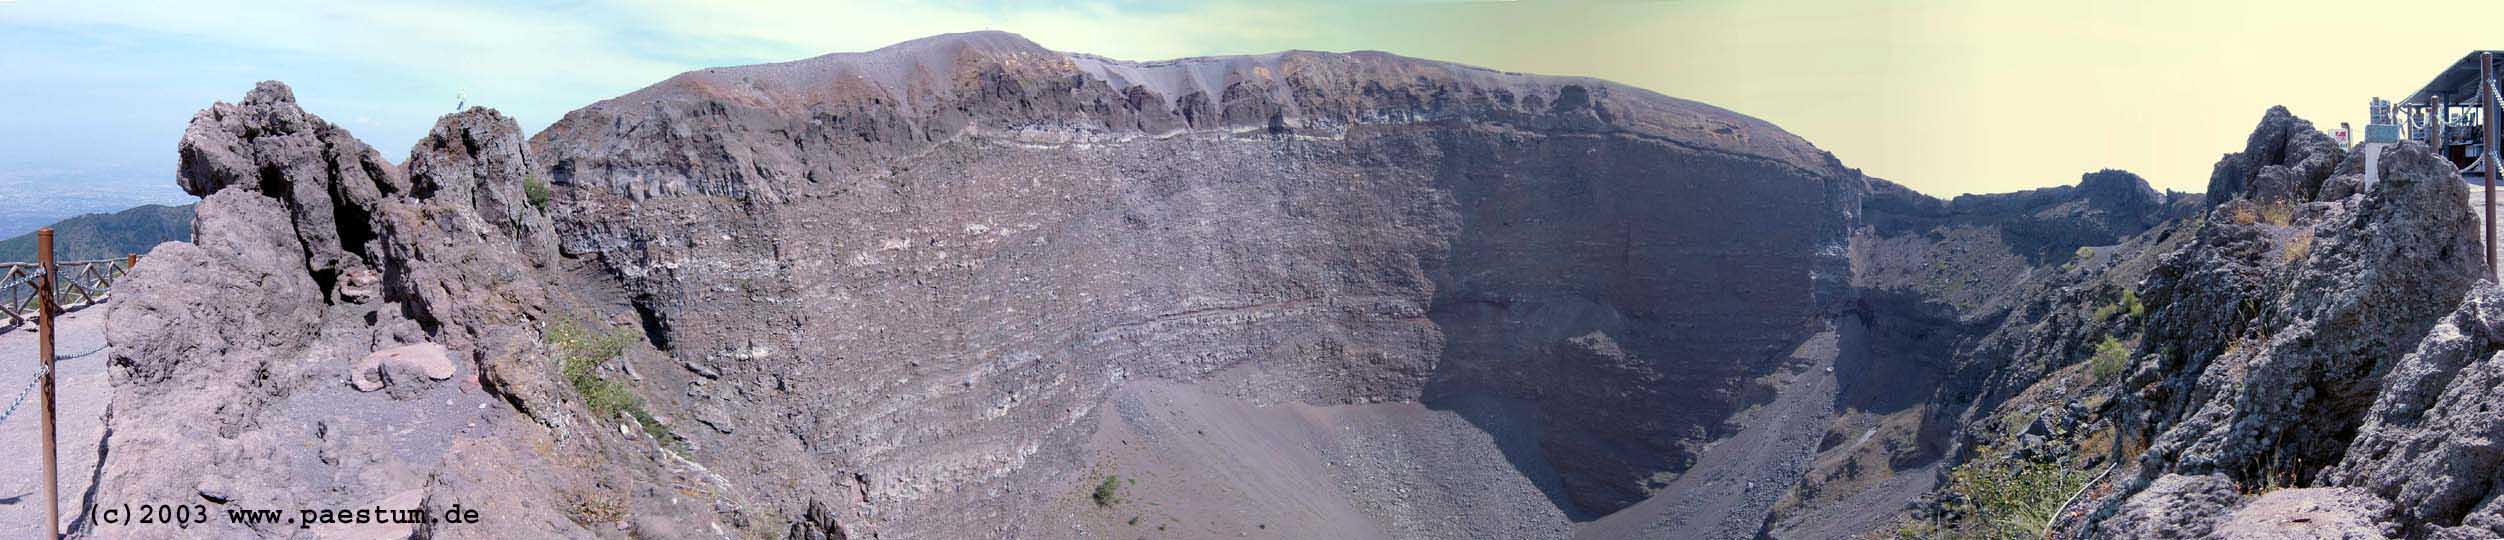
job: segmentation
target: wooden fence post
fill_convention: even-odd
[[[38,351],[41,373],[38,384],[41,402],[40,427],[47,521],[45,539],[58,540],[60,515],[55,424],[56,401],[54,388],[55,372],[55,319],[60,312],[56,296],[57,265],[54,256],[54,230],[44,227],[37,232],[37,257],[42,273],[37,281]]]
[[[2480,87],[2483,140],[2479,158],[2484,167],[2485,184],[2482,240],[2485,244],[2486,268],[2490,282],[2497,278],[2496,261],[2496,239],[2495,190],[2499,169],[2495,154],[2498,143],[2498,109],[2492,53],[2481,52],[2480,57]]]

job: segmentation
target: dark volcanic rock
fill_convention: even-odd
[[[2310,122],[2294,116],[2281,105],[2269,109],[2248,139],[2243,151],[2226,155],[2215,165],[2207,191],[2207,205],[2212,207],[2239,198],[2263,204],[2312,201],[2345,155],[2330,136],[2314,128]]]
[[[2349,488],[2302,488],[2276,490],[2259,496],[2223,519],[2214,529],[2212,537],[2221,540],[2376,540],[2396,537],[2388,519],[2392,505],[2368,493]]]
[[[2303,477],[2338,461],[2349,431],[2357,426],[2376,389],[2356,381],[2385,370],[2454,305],[2480,272],[2475,221],[2456,173],[2420,146],[2404,144],[2385,150],[2381,183],[2371,192],[2339,201],[2304,205],[2282,226],[2254,199],[2236,199],[2211,210],[2199,243],[2174,254],[2148,281],[2145,295],[2153,312],[2146,351],[2161,356],[2133,376],[2155,425],[2163,429],[2146,460],[2169,464],[2147,469],[2226,473],[2244,482],[2259,482],[2270,473]]]
[[[2126,171],[2108,169],[2083,175],[2076,186],[2059,186],[2006,194],[1960,196],[1948,202],[1949,212],[1956,223],[1994,227],[2012,249],[2038,263],[2066,261],[2077,247],[2112,245],[2169,219],[2165,198],[2136,175]]]
[[[2240,503],[2240,495],[2233,480],[2213,475],[2189,476],[2168,474],[2156,480],[2120,507],[2115,516],[2104,521],[2097,533],[2098,538],[2127,539],[2170,539],[2193,540],[2208,538],[2213,528]]]
[[[2124,483],[2126,494],[2167,473],[2222,476],[2240,486],[2303,485],[2324,469],[2349,458],[2348,442],[2368,420],[2367,408],[2377,401],[2377,375],[2393,370],[2479,277],[2477,226],[2456,173],[2422,146],[2407,142],[2382,150],[2380,183],[2364,192],[2320,203],[2266,185],[2301,185],[2271,180],[2219,200],[2215,192],[2197,241],[2167,256],[2141,287],[2151,313],[2124,388],[2122,416],[2153,442],[2136,463],[2137,479]],[[2274,111],[2254,140],[2268,139],[2290,122]],[[2257,153],[2280,152],[2255,142]],[[2233,183],[2221,172],[2220,186]]]
[[[2494,450],[2492,441],[2504,438],[2504,424],[2493,416],[2498,408],[2496,389],[2504,378],[2504,320],[2504,292],[2491,285],[2481,285],[2419,343],[2416,349],[2384,374],[2381,391],[2341,463],[2321,475],[2328,482],[2362,488],[2396,503],[2400,520],[2430,537],[2490,537],[2504,534],[2504,511],[2493,502],[2498,474],[2504,474],[2504,454]]]

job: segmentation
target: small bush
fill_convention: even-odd
[[[2291,263],[2301,260],[2307,257],[2314,241],[2314,234],[2308,229],[2291,238],[2283,250],[2283,262]]]
[[[535,175],[526,177],[523,187],[527,202],[537,208],[544,209],[552,197],[551,187]]]
[[[1099,507],[1110,507],[1120,502],[1118,491],[1121,486],[1118,476],[1108,475],[1103,480],[1094,490],[1090,497]]]
[[[598,419],[606,421],[623,415],[633,419],[646,434],[665,442],[674,440],[670,430],[649,413],[640,397],[627,384],[600,377],[596,368],[619,357],[636,339],[633,333],[621,329],[602,333],[594,333],[580,323],[567,319],[560,319],[550,324],[544,336],[556,350],[560,372],[581,397],[585,406]]]
[[[588,525],[614,523],[624,520],[626,515],[626,506],[611,496],[594,494],[590,495],[575,494],[572,499],[568,512],[577,524]]]
[[[2090,314],[2091,320],[2099,322],[2112,320],[2115,316],[2125,314],[2134,319],[2143,317],[2147,309],[2133,290],[2124,288],[2121,292],[2120,298],[2116,302],[2100,304]]]
[[[2051,463],[2041,463],[2014,459],[1985,446],[1974,460],[1958,466],[1951,473],[1950,490],[1963,496],[1950,505],[1951,515],[1962,516],[1948,527],[1944,538],[2008,540],[2043,538],[2061,505],[2090,479],[2087,473]]]
[[[2107,381],[2120,374],[2127,367],[2130,357],[2130,351],[2116,338],[2108,336],[2098,344],[2090,362],[2090,372],[2097,381]]]
[[[2283,202],[2274,202],[2259,209],[2259,216],[2262,221],[2273,225],[2282,226],[2290,225],[2295,212],[2294,205]]]

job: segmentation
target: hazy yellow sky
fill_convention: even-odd
[[[1846,164],[1942,196],[2074,183],[2081,173],[2110,166],[2139,172],[2160,188],[2201,191],[2219,154],[2236,150],[2267,107],[2281,104],[2326,129],[2345,120],[2362,130],[2369,97],[2401,98],[2471,48],[2504,48],[2504,31],[2430,30],[2428,26],[2504,20],[2504,2],[2109,1],[1692,1],[1599,3],[1499,2],[1364,9],[1344,27],[1343,48],[1377,48],[1510,70],[1598,76],[1712,104],[1775,122],[1839,156]]]
[[[172,169],[170,147],[192,110],[217,99],[233,99],[259,79],[289,80],[307,105],[384,149],[406,148],[458,100],[498,107],[535,130],[567,111],[689,70],[864,50],[939,33],[992,29],[1018,32],[1050,48],[1138,60],[1296,49],[1339,51],[1369,49],[1525,72],[1598,76],[1772,120],[1870,173],[1943,196],[2073,183],[2082,172],[2113,166],[2139,172],[2161,188],[2198,191],[2219,154],[2237,149],[2264,109],[2279,103],[2327,128],[2344,120],[2361,126],[2368,97],[2403,97],[2470,48],[2504,46],[2504,32],[2466,30],[2468,22],[2504,20],[2504,1],[2382,1],[1584,0],[1216,0],[1181,2],[1135,0],[914,2],[869,0],[619,1],[531,0],[131,0],[108,5],[70,0],[0,0],[0,64],[0,101],[25,104],[0,131],[0,166],[67,169],[112,164],[150,173]]]
[[[1290,1],[1084,4],[1076,8],[1009,7],[965,22],[1022,33],[1048,47],[1132,59],[1303,49],[1335,51],[1373,49],[1515,71],[1596,76],[1708,103],[1769,120],[1838,155],[1847,165],[1942,196],[2075,183],[2081,173],[2109,167],[2136,171],[2160,188],[2200,192],[2219,155],[2236,150],[2267,107],[2281,104],[2326,129],[2345,120],[2361,131],[2369,97],[2402,98],[2471,48],[2504,48],[2504,32],[2429,31],[2430,22],[2504,21],[2504,1],[2110,1],[1912,0],[1412,1],[1315,3]],[[714,11],[702,25],[784,36],[784,43],[819,43],[829,51],[870,35],[825,36],[812,17],[789,17],[787,8],[761,8],[758,15]],[[907,13],[870,32],[898,39],[936,27],[933,13]],[[816,8],[835,18],[858,13],[837,6]],[[759,29],[768,23],[794,26],[782,31]]]

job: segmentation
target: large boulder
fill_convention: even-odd
[[[2379,540],[2396,537],[2396,529],[2387,520],[2391,504],[2368,493],[2348,488],[2301,488],[2277,490],[2261,495],[2225,517],[2214,527],[2211,538],[2218,540]]]
[[[2152,540],[2198,540],[2208,538],[2218,521],[2231,512],[2242,500],[2232,480],[2217,475],[2164,475],[2119,506],[2116,515],[2102,522],[2096,532],[2097,538]]]
[[[2341,463],[2321,475],[2325,481],[2358,488],[2394,501],[2398,519],[2417,532],[2491,537],[2504,534],[2504,509],[2495,502],[2499,480],[2504,480],[2504,452],[2495,442],[2504,439],[2504,396],[2495,391],[2504,381],[2504,331],[2504,290],[2483,283],[2420,342],[2416,348],[2383,376],[2381,390]]]

